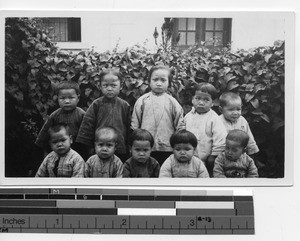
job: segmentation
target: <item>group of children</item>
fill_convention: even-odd
[[[217,97],[217,92],[214,86],[205,82],[198,84],[194,90],[192,101],[193,106],[190,112],[185,115],[181,106],[167,91],[172,78],[169,67],[158,65],[151,68],[148,79],[151,91],[143,95],[136,101],[131,115],[130,105],[124,100],[118,97],[121,89],[121,77],[118,71],[111,69],[102,72],[100,78],[100,86],[103,96],[93,101],[86,112],[77,106],[80,95],[78,83],[66,81],[59,84],[57,90],[59,109],[53,112],[43,126],[36,140],[36,144],[43,148],[47,154],[37,172],[35,177],[162,177],[193,177],[198,178],[221,177],[258,177],[258,171],[251,156],[259,151],[247,122],[241,115],[242,102],[239,95],[231,92],[223,93],[220,97],[220,116],[212,110],[213,102]],[[48,142],[51,148],[51,153],[47,148]]]

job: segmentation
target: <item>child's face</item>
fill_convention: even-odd
[[[187,162],[191,160],[194,154],[195,149],[194,148],[190,143],[178,143],[180,144],[175,144],[173,150],[174,155],[176,159],[180,162]]]
[[[108,159],[114,155],[116,148],[116,143],[114,134],[110,132],[105,132],[107,133],[104,133],[96,139],[95,144],[95,151],[97,155],[98,155],[100,159],[104,160]]]
[[[50,139],[49,143],[52,150],[60,156],[62,156],[66,154],[70,149],[70,148],[72,141],[71,136],[67,134],[66,129],[62,128],[59,132],[54,132],[50,133]]]
[[[152,72],[152,74],[150,80],[150,87],[152,91],[153,92],[158,95],[162,94],[167,91],[167,90],[169,83],[169,71],[164,69],[159,69]]]
[[[226,158],[230,161],[235,161],[245,152],[245,148],[241,146],[241,144],[235,141],[226,139],[225,154]]]
[[[220,110],[222,113],[225,119],[232,122],[236,122],[241,115],[242,105],[241,100],[230,100],[232,101],[228,101],[228,104],[227,102],[226,106],[221,107]]]
[[[112,99],[119,95],[121,89],[120,82],[119,78],[115,75],[111,74],[108,74],[104,76],[101,82],[100,88],[104,96],[105,96],[110,99]]]
[[[145,163],[150,157],[150,156],[152,150],[151,145],[149,141],[137,140],[135,140],[132,145],[131,150],[132,158],[138,162],[141,163]]]
[[[213,103],[213,101],[210,94],[203,92],[198,90],[197,92],[196,90],[194,97],[193,95],[192,103],[197,113],[201,114],[204,113],[208,112],[211,108]]]
[[[60,107],[61,108],[65,111],[71,111],[75,109],[76,108],[79,101],[79,97],[75,89],[63,89],[59,91],[58,96],[58,103]]]

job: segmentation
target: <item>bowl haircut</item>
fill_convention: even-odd
[[[216,89],[212,84],[206,82],[202,82],[198,84],[197,84],[193,90],[193,95],[194,97],[197,91],[202,91],[200,92],[206,93],[210,95],[212,99],[213,100],[217,98],[218,93]]]
[[[220,102],[220,106],[223,107],[224,107],[231,101],[235,101],[240,100],[241,102],[241,100],[240,96],[236,93],[232,92],[225,92],[224,94],[223,92],[219,98]]]
[[[132,147],[134,141],[149,141],[151,148],[153,147],[154,143],[154,139],[151,133],[148,131],[144,129],[135,129],[130,135],[128,141],[129,146]]]
[[[58,96],[60,90],[69,89],[74,89],[77,95],[79,96],[80,94],[80,88],[78,83],[74,81],[61,81],[60,84],[59,82],[55,88],[55,91]]]
[[[182,144],[182,143],[186,144],[190,144],[195,148],[197,147],[198,141],[196,137],[192,132],[185,130],[178,130],[180,131],[176,131],[171,137],[170,140],[170,144],[173,149],[176,144]]]

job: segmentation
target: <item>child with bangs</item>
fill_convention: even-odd
[[[140,177],[149,178],[158,177],[160,168],[160,166],[156,159],[150,156],[153,148],[154,142],[153,136],[147,130],[141,129],[135,129],[131,134],[129,138],[129,145],[132,156],[124,163],[123,168],[123,177]]]
[[[210,108],[213,106],[213,100],[215,100],[217,96],[217,91],[215,87],[209,83],[203,82],[197,85],[194,91],[192,102],[193,106],[191,111],[184,117],[186,129],[194,134],[195,134],[198,143],[196,151],[196,156],[202,160],[205,164],[208,171],[211,177],[213,173],[214,162],[217,156],[224,151],[225,147],[225,140],[227,132],[222,122],[219,117],[215,111]]]
[[[173,149],[173,154],[168,158],[165,161],[161,167],[159,175],[160,178],[209,178],[209,175],[205,166],[203,162],[199,158],[194,155],[198,142],[196,136],[192,133],[186,130],[181,130],[176,132],[172,135],[170,139],[170,143]]]

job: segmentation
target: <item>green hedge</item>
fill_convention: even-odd
[[[101,95],[99,88],[99,75],[104,68],[115,67],[119,68],[123,77],[123,86],[120,96],[133,106],[137,98],[149,90],[147,76],[150,69],[155,64],[162,63],[171,67],[173,75],[173,80],[170,84],[169,91],[182,105],[186,113],[191,109],[191,90],[196,83],[203,82],[210,82],[216,87],[219,93],[230,90],[239,93],[243,100],[243,115],[248,121],[261,151],[256,160],[260,176],[267,177],[283,177],[284,171],[284,41],[276,41],[272,47],[258,47],[251,50],[244,50],[232,51],[228,48],[213,52],[204,47],[194,47],[182,52],[174,49],[165,53],[161,48],[155,53],[151,53],[143,46],[136,45],[122,52],[117,49],[111,52],[99,53],[88,51],[76,54],[66,51],[59,50],[41,29],[37,20],[27,19],[10,18],[6,20],[5,44],[5,73],[6,109],[16,113],[20,129],[27,133],[30,141],[25,148],[30,148],[42,124],[49,114],[57,108],[57,100],[52,87],[61,81],[68,80],[78,81],[82,92],[79,104],[84,110],[90,105],[92,101]],[[6,138],[18,138],[18,136],[10,134],[16,129],[8,130],[6,124]],[[214,108],[217,112],[219,103],[215,101]],[[19,162],[23,162],[21,156]]]

